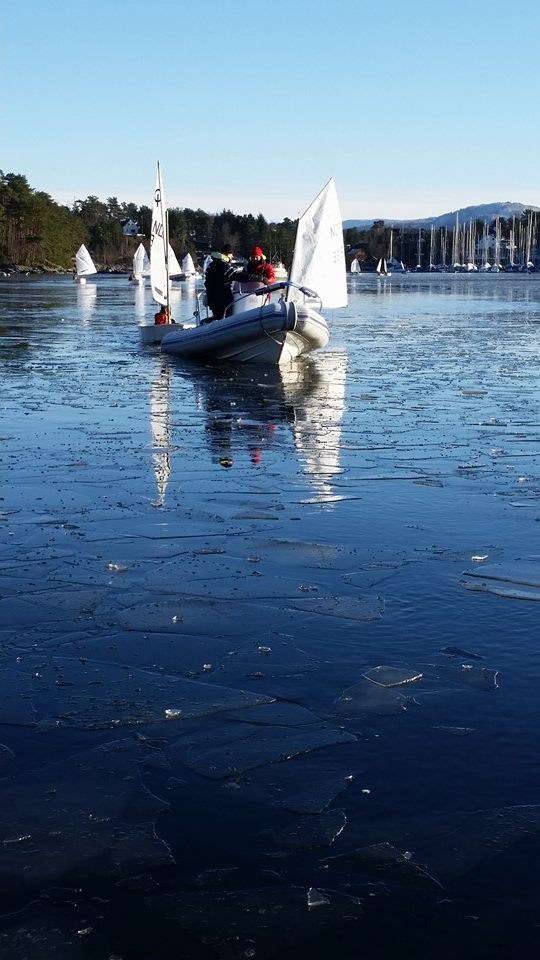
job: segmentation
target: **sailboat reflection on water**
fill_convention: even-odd
[[[332,479],[340,470],[340,437],[344,409],[347,363],[347,352],[336,350],[312,359],[299,360],[285,367],[259,366],[255,376],[244,367],[230,367],[223,371],[202,368],[194,379],[197,402],[206,412],[205,434],[212,460],[227,468],[234,466],[238,456],[246,460],[246,452],[253,467],[264,468],[270,450],[281,450],[284,438],[282,428],[289,430],[302,468],[312,492],[311,500],[320,501],[333,499]]]
[[[163,364],[159,367],[159,372],[151,387],[150,400],[150,418],[152,445],[152,460],[157,490],[157,499],[152,503],[158,507],[164,506],[167,487],[171,471],[170,455],[171,449],[170,424],[170,378],[171,372],[167,365]]]

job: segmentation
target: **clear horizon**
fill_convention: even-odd
[[[532,0],[516,0],[512,6],[493,0],[487,18],[484,9],[459,0],[433,5],[425,0],[413,0],[407,5],[388,0],[382,13],[371,6],[335,0],[331,10],[319,0],[277,0],[263,15],[245,0],[205,0],[204,19],[198,7],[181,7],[169,0],[158,0],[150,10],[138,0],[111,6],[96,0],[88,17],[79,19],[65,0],[27,1],[23,20],[15,0],[6,0],[3,12],[4,53],[0,69],[4,89],[2,170],[25,175],[31,186],[68,205],[92,195],[151,206],[156,162],[161,162],[168,204],[173,207],[261,214],[269,221],[298,217],[331,176],[336,182],[343,219],[414,219],[434,217],[467,206],[510,200],[540,207],[540,181],[532,158],[538,154],[539,135],[529,110],[540,88],[536,63],[540,7]]]

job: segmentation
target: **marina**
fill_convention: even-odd
[[[0,279],[0,350],[3,374],[0,581],[0,744],[2,829],[0,955],[19,960],[234,958],[328,958],[339,941],[339,958],[377,957],[534,956],[539,949],[536,867],[540,846],[537,739],[539,721],[540,509],[540,274],[357,274],[348,280],[349,307],[326,311],[330,342],[314,354],[281,366],[191,362],[140,342],[139,327],[151,323],[156,308],[149,285],[128,283],[125,276],[89,276],[82,286],[69,277],[12,276]],[[196,282],[170,286],[170,307],[177,322],[190,323],[197,306]]]

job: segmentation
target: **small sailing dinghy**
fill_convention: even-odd
[[[170,318],[170,277],[174,274],[180,274],[181,270],[176,257],[169,243],[168,216],[163,190],[160,167],[158,162],[152,217],[150,256],[150,275],[152,295],[156,303],[166,307],[167,314]],[[162,339],[172,328],[171,324],[144,323],[139,326],[141,341],[146,344],[160,343]]]
[[[169,328],[161,343],[162,352],[182,357],[214,361],[253,362],[279,365],[327,344],[329,339],[328,325],[320,311],[324,308],[335,308],[348,305],[342,224],[335,182],[331,179],[299,220],[290,279],[267,286],[236,283],[235,300],[222,319],[209,322],[209,318],[202,318],[200,308],[196,314],[197,324]]]
[[[189,281],[195,280],[199,275],[197,271],[191,254],[188,252],[181,261],[181,268],[182,272],[179,278],[180,280]]]
[[[83,243],[77,251],[75,258],[75,270],[74,281],[79,284],[86,284],[86,277],[97,273],[97,270],[91,257],[85,245]]]
[[[129,281],[140,286],[144,285],[144,278],[150,275],[150,261],[144,245],[140,243],[135,252],[133,259],[133,267],[132,274]]]

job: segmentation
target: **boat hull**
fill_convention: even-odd
[[[161,343],[161,350],[167,354],[189,358],[248,363],[261,363],[277,365],[287,363],[301,355],[325,346],[329,339],[328,327],[324,318],[312,309],[291,302],[279,301],[188,329],[179,328],[167,333]]]
[[[139,327],[140,339],[143,344],[160,344],[164,337],[174,328],[174,324],[158,324],[153,323],[149,324],[141,324]]]

